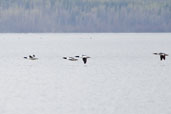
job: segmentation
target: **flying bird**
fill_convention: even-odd
[[[74,61],[79,61],[77,60],[82,59],[83,63],[86,64],[87,63],[87,59],[91,57],[84,55],[77,56],[79,55],[72,57],[64,57],[62,58],[67,60]]]
[[[85,65],[87,62],[88,58],[91,58],[89,56],[83,55],[81,56],[83,57],[81,57]]]
[[[63,57],[63,59],[66,59],[72,61],[76,61],[79,60],[73,57]]]
[[[35,60],[39,59],[34,56],[36,55],[29,55],[28,57],[24,57],[24,59]]]
[[[161,61],[166,59],[166,56],[170,56],[168,54],[160,52],[161,53],[152,53],[155,55],[159,55],[160,57],[160,59]]]
[[[85,65],[87,63],[87,59],[88,58],[84,57],[82,59]]]
[[[68,60],[72,61],[76,61],[79,60],[73,57],[69,57]]]

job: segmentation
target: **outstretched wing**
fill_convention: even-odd
[[[155,55],[159,55],[159,53],[152,53]]]

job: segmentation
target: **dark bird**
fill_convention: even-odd
[[[84,57],[82,59],[85,65],[87,63],[87,59],[88,58]]]
[[[160,59],[161,61],[166,59],[166,56],[170,56],[167,54],[163,53],[159,52],[161,53],[152,53],[155,55],[159,55],[160,57]]]
[[[83,55],[82,54],[82,59],[85,65],[87,62],[88,58],[91,58],[89,56]]]

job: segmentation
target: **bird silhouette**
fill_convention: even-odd
[[[161,53],[152,53],[155,55],[159,55],[160,57],[160,59],[161,61],[166,59],[166,56],[170,56],[168,54],[160,52]]]

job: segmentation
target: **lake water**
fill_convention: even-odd
[[[92,33],[76,34],[72,33],[64,34],[0,34],[0,94],[0,114],[171,114],[171,60],[170,56],[171,52],[171,33],[147,33],[127,33],[123,34],[119,33],[115,34],[109,33],[110,34],[100,33],[101,34]],[[77,58],[79,61],[70,61],[62,58],[65,57],[70,57],[81,56],[86,55],[90,57],[87,62],[87,64],[83,64],[82,58]],[[169,54],[164,61],[160,61],[159,55],[154,55],[155,52],[163,52]],[[34,54],[38,60],[31,60],[22,58]]]

